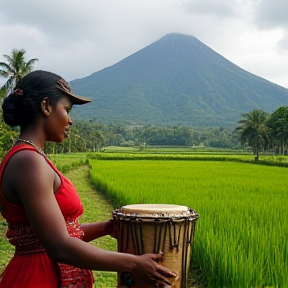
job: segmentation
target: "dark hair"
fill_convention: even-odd
[[[39,70],[30,73],[23,77],[23,79],[19,81],[15,88],[13,92],[8,95],[4,100],[2,106],[3,112],[3,116],[5,123],[12,127],[17,126],[24,127],[28,124],[34,119],[37,114],[41,113],[41,106],[40,104],[43,99],[47,97],[49,100],[49,104],[55,107],[57,103],[65,94],[64,92],[57,88],[56,84],[61,78],[60,76],[50,72]],[[65,81],[65,84],[69,87],[68,83],[64,80],[61,81]]]

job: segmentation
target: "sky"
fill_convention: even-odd
[[[5,62],[4,54],[9,55],[13,49],[26,49],[26,60],[37,58],[35,69],[47,70],[60,75],[68,81],[84,77],[116,63],[165,36],[170,33],[178,33],[193,36],[229,60],[247,71],[288,89],[288,0],[282,0],[107,0],[0,0],[0,62]],[[0,78],[0,85],[5,83],[5,78]]]

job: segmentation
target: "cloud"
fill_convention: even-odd
[[[265,29],[272,29],[282,27],[288,28],[288,19],[287,15],[288,7],[288,1],[286,0],[259,0],[255,8],[255,16],[254,21],[256,25],[260,28]]]
[[[52,44],[56,38],[58,42],[66,41],[69,43],[73,42],[78,39],[81,40],[91,37],[91,32],[97,30],[97,26],[100,28],[99,24],[97,25],[97,10],[95,4],[91,1],[84,1],[83,5],[79,6],[76,1],[69,1],[65,0],[57,1],[44,1],[30,0],[17,2],[17,9],[15,9],[15,3],[12,1],[4,1],[5,5],[1,5],[1,12],[2,23],[10,26],[24,26],[33,28],[37,27],[38,30],[45,34]]]
[[[288,53],[288,30],[283,36],[281,40],[279,40],[278,44],[281,49],[282,49]]]
[[[286,0],[257,0],[253,1],[245,0],[136,0],[84,0],[80,1],[60,0],[41,1],[37,0],[0,0],[0,38],[5,40],[1,41],[0,52],[0,62],[2,54],[9,54],[13,48],[25,49],[27,59],[38,58],[37,68],[55,72],[70,80],[86,76],[118,62],[161,38],[167,34],[175,32],[194,36],[217,52],[236,64],[249,71],[263,77],[270,74],[264,70],[258,69],[260,61],[255,61],[259,55],[266,55],[262,62],[270,63],[270,59],[280,59],[278,69],[282,71],[282,66],[288,67],[288,59],[285,53],[287,46],[287,21],[285,17],[277,17],[279,11],[282,15],[287,7]]]
[[[259,0],[256,6],[254,18],[254,23],[258,29],[263,30],[267,30],[282,31],[282,38],[278,42],[279,54],[285,50],[288,52],[288,45],[287,41],[288,29],[288,19],[287,15],[288,7],[288,1],[284,0],[272,0],[274,1],[266,0]]]
[[[225,1],[227,0],[203,0],[199,1],[195,0],[186,0],[182,2],[182,5],[183,9],[187,11],[188,13],[202,15],[207,16],[207,15],[218,18],[226,19],[227,18],[234,17],[238,14],[237,13],[235,6],[235,0]]]

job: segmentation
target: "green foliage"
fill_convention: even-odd
[[[0,103],[2,107],[2,102],[7,93],[7,90],[6,89],[2,87],[0,90]],[[2,109],[1,107],[0,109]]]
[[[238,121],[239,125],[236,129],[240,134],[241,144],[247,144],[253,147],[253,151],[255,155],[255,160],[258,160],[259,156],[259,150],[261,146],[265,146],[268,142],[268,129],[265,123],[267,119],[269,114],[266,112],[255,108],[252,112],[242,114],[242,119]]]
[[[25,61],[24,56],[26,52],[24,49],[19,50],[13,49],[10,55],[3,55],[7,62],[0,62],[0,77],[8,78],[6,82],[0,89],[0,106],[1,104],[0,113],[0,161],[8,150],[10,149],[14,142],[17,137],[17,129],[12,129],[5,124],[3,119],[2,110],[2,102],[7,93],[12,90],[15,85],[28,73],[32,71],[34,63],[39,60],[35,59],[32,59],[27,62]]]
[[[276,113],[272,118],[268,113],[264,111],[255,109],[251,112],[243,114],[243,119],[239,120],[239,127],[234,131],[222,128],[205,128],[199,129],[177,125],[165,127],[158,127],[153,125],[137,126],[123,126],[119,124],[104,124],[97,122],[94,118],[88,121],[80,120],[76,120],[70,136],[62,145],[49,143],[45,146],[46,153],[56,153],[94,151],[104,151],[109,150],[109,146],[115,146],[128,147],[144,152],[155,146],[169,147],[192,147],[197,150],[197,147],[205,147],[226,149],[229,148],[235,150],[241,148],[239,138],[247,149],[251,146],[255,155],[260,152],[276,153],[275,146],[279,137],[284,137],[287,133],[279,128],[277,135],[272,133],[272,127],[277,127],[280,115]],[[282,153],[287,145],[287,140],[283,141],[283,146]],[[269,129],[268,123],[271,127]]]
[[[6,125],[2,119],[1,114],[0,116],[0,162],[3,157],[8,151],[12,146],[16,139],[18,134],[17,131],[16,131],[12,129],[7,125]]]
[[[158,127],[150,125],[142,126],[122,126],[119,124],[104,124],[97,122],[94,118],[88,121],[76,120],[74,124],[74,130],[70,132],[70,137],[65,141],[63,145],[51,144],[46,145],[45,150],[49,153],[61,153],[70,152],[93,151],[100,151],[105,147],[111,146],[132,147],[136,147],[140,150],[145,150],[150,146],[181,146],[185,147],[194,146],[205,146],[221,148],[239,148],[238,141],[236,133],[223,128],[216,128],[194,129],[187,127],[180,126],[164,127]]]
[[[56,168],[63,173],[66,173],[80,166],[88,163],[85,153],[75,153],[71,154],[54,154],[48,155],[49,158]]]
[[[9,243],[5,236],[7,229],[7,224],[6,222],[2,217],[0,213],[0,255],[1,255],[0,260],[0,276],[9,261],[12,257],[15,251],[13,246]]]
[[[24,49],[13,49],[11,53],[11,55],[6,55],[4,54],[3,56],[6,60],[6,62],[0,62],[0,76],[6,78],[8,78],[6,82],[1,89],[3,89],[3,88],[8,91],[11,91],[16,84],[27,74],[32,71],[34,63],[39,60],[37,59],[32,59],[27,62],[25,60],[24,56],[26,52]]]
[[[269,138],[273,141],[271,141],[274,145],[275,146],[279,148],[279,153],[284,152],[285,144],[287,144],[288,136],[288,107],[285,107],[281,106],[275,110],[268,118],[266,122],[266,125],[268,129],[269,134]]]
[[[167,152],[172,153],[186,153],[191,154],[202,149],[201,153],[206,153],[212,151],[218,154],[230,149],[234,155],[236,152],[241,154],[249,152],[249,145],[253,146],[253,152],[257,154],[256,146],[258,142],[258,152],[267,153],[271,155],[280,151],[284,154],[287,148],[287,134],[283,124],[283,129],[277,128],[277,123],[283,121],[283,117],[278,113],[274,113],[269,116],[266,112],[261,111],[267,120],[262,123],[261,130],[258,130],[248,122],[244,118],[238,122],[241,124],[236,131],[232,131],[222,128],[212,128],[194,129],[182,126],[158,127],[150,125],[133,127],[134,126],[122,126],[118,124],[104,124],[97,122],[94,118],[88,121],[76,120],[71,129],[70,137],[62,143],[57,143],[47,142],[45,148],[46,154],[54,154],[84,152],[92,152],[99,151],[106,152],[119,150],[149,153],[163,153]],[[0,122],[1,127],[0,138],[6,139],[7,145],[2,145],[2,152],[0,152],[0,157],[10,148],[17,134],[15,129],[11,130],[3,121],[1,117]],[[239,138],[246,144],[243,151],[241,153]],[[282,150],[276,148],[280,145],[280,138]],[[245,114],[254,116],[252,112]],[[287,107],[281,107],[284,112]],[[251,127],[250,131],[247,127]],[[260,131],[262,134],[257,133]]]
[[[67,139],[62,145],[49,143],[44,150],[48,153],[82,152],[109,151],[109,146],[120,146],[123,151],[125,146],[131,149],[137,149],[144,152],[160,146],[165,147],[192,147],[196,149],[199,147],[203,147],[239,150],[241,146],[240,140],[244,149],[248,151],[250,148],[258,159],[260,152],[274,154],[283,153],[287,150],[288,136],[287,128],[288,116],[287,107],[280,107],[270,115],[266,112],[262,110],[256,109],[248,113],[244,113],[239,121],[239,125],[235,131],[231,131],[223,128],[205,128],[199,129],[178,125],[163,127],[158,127],[153,125],[137,126],[123,126],[119,124],[103,124],[93,119],[88,121],[80,120],[76,120],[69,139]]]

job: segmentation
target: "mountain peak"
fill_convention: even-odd
[[[174,39],[178,40],[180,39],[195,38],[194,36],[188,35],[183,34],[174,32],[175,33],[171,33],[167,34],[158,40],[159,41],[167,39],[171,40],[170,39],[174,40]]]
[[[210,127],[214,126],[235,127],[242,114],[258,108],[271,112],[281,106],[288,105],[288,90],[250,73],[235,65],[213,50],[193,36],[176,33],[171,33],[110,67],[97,72],[85,78],[72,81],[71,85],[76,93],[80,93],[95,100],[85,108],[77,107],[77,114],[86,118],[96,116],[101,122],[118,122],[125,123],[134,122],[138,124],[173,125],[175,124],[196,127]]]

